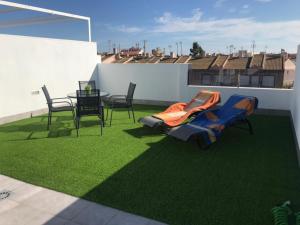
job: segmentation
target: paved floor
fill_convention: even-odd
[[[98,204],[81,199],[61,193],[44,188],[36,186],[2,175],[0,175],[0,193],[7,190],[10,194],[9,197],[0,201],[0,225],[39,225],[43,224],[48,225],[165,225],[159,222],[124,212]]]

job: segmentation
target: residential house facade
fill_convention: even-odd
[[[256,87],[275,88],[280,88],[284,87],[285,71],[285,58],[281,55],[274,55],[258,54],[251,57],[232,57],[225,55],[221,55],[210,57],[205,57],[197,59],[192,59],[188,62],[192,64],[189,74],[188,83],[190,85],[226,86]],[[290,74],[292,73],[293,68],[289,68]]]

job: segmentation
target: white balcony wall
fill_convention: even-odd
[[[179,101],[180,99],[179,92],[181,84],[179,78],[181,74],[187,75],[188,65],[176,64],[99,64],[99,80],[101,89],[107,91],[111,94],[126,94],[129,82],[133,82],[137,84],[135,95],[135,99],[161,101]]]
[[[258,107],[262,109],[279,110],[283,110],[288,111],[290,108],[290,102],[289,100],[293,94],[293,90],[287,89],[274,89],[262,88],[234,87],[200,87],[203,89],[215,91],[219,91],[221,94],[221,104],[227,101],[227,100],[231,95],[236,94],[251,96],[257,97],[259,101]],[[199,91],[199,86],[187,86],[185,93],[185,98],[182,100],[186,101],[194,96]]]
[[[42,85],[46,84],[52,97],[62,97],[71,92],[75,92],[78,87],[78,80],[88,80],[95,74],[97,65],[97,51],[95,43],[75,41],[40,38],[27,37],[10,35],[0,35],[0,94],[0,118],[47,108],[46,101],[41,89]],[[33,95],[31,91],[39,91],[39,95]]]
[[[296,135],[297,136],[298,144],[300,144],[300,101],[300,58],[300,44],[298,47],[297,61],[296,64],[296,73],[294,85],[294,91],[293,95],[291,99],[291,107],[290,105],[292,117]],[[300,152],[298,152],[299,158],[300,156]],[[299,146],[298,151],[300,148]]]
[[[264,109],[285,110],[290,110],[290,100],[293,90],[279,89],[255,88],[220,87],[198,86],[191,86],[187,85],[188,73],[189,64],[99,64],[99,78],[101,89],[114,94],[126,93],[129,81],[137,83],[135,99],[173,102],[178,101],[188,101],[200,90],[212,90],[221,92],[222,100],[223,104],[231,95],[236,94],[256,96],[259,100],[259,107]]]

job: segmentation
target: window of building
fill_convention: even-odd
[[[262,82],[262,86],[265,87],[275,87],[275,77],[273,76],[263,76]]]

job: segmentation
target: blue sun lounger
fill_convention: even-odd
[[[221,135],[224,129],[231,126],[235,125],[239,123],[245,123],[248,125],[248,129],[251,134],[253,133],[252,127],[250,121],[246,118],[253,113],[257,107],[258,103],[258,99],[256,97],[237,95],[232,95],[227,101],[224,105],[217,109],[205,111],[201,113],[194,119],[189,123],[178,127],[172,128],[167,134],[183,141],[187,141],[191,139],[196,139],[197,143],[202,147],[207,147],[216,141]]]

